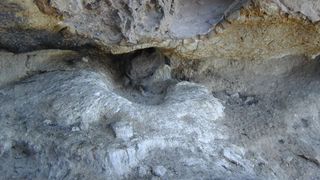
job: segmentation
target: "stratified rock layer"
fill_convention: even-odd
[[[282,57],[286,55],[307,55],[311,57],[319,53],[319,9],[317,1],[270,1],[264,0],[246,1],[232,0],[224,1],[218,0],[184,1],[170,0],[162,1],[152,0],[130,1],[101,1],[97,0],[83,1],[74,0],[70,1],[55,0],[49,1],[42,0],[32,1],[20,1],[6,0],[0,3],[0,8],[4,10],[1,28],[1,47],[11,50],[20,51],[27,51],[31,49],[52,48],[67,48],[94,47],[105,51],[119,54],[149,47],[160,47],[177,56],[189,59],[199,59],[212,56],[230,59],[266,59],[272,57]]]

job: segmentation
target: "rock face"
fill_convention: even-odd
[[[171,54],[190,59],[199,59],[212,56],[230,59],[267,59],[271,57],[281,57],[292,54],[313,56],[319,54],[319,26],[317,22],[319,18],[318,1],[302,1],[256,0],[252,1],[240,0],[204,0],[196,1],[168,0],[164,1],[152,0],[126,1],[128,0],[114,1],[89,0],[83,1],[73,0],[69,1],[55,0],[18,1],[6,0],[0,3],[0,7],[3,11],[1,29],[1,47],[19,52],[43,48],[68,48],[95,47],[105,51],[119,54],[149,47],[157,47],[165,49]]]
[[[308,17],[311,21],[316,22],[318,22],[320,19],[320,12],[319,5],[320,1],[319,0],[301,1],[295,0],[291,1],[287,0],[281,0],[283,1],[277,0],[279,1],[275,1],[281,8],[283,11],[288,12],[292,11],[295,12],[299,12],[303,14]]]
[[[160,0],[22,0],[1,0],[0,5],[0,172],[2,179],[320,179],[320,173],[320,76],[320,25],[320,1],[316,0]]]
[[[152,162],[147,162],[155,158],[160,160],[160,156],[165,156],[167,151],[173,153],[172,156],[181,156],[179,152],[185,152],[195,159],[206,157],[199,157],[198,150],[214,152],[217,147],[213,146],[215,139],[224,139],[223,129],[215,126],[217,119],[223,117],[223,105],[204,87],[190,82],[180,82],[169,87],[164,98],[160,104],[156,105],[139,104],[131,101],[117,93],[116,86],[108,69],[96,70],[93,63],[86,68],[67,67],[71,69],[52,70],[36,75],[14,84],[6,86],[1,89],[1,122],[3,126],[1,136],[2,153],[1,161],[10,163],[2,166],[3,177],[9,179],[14,178],[41,179],[46,177],[50,179],[73,178],[71,177],[103,179],[107,177],[117,178],[135,176],[134,169],[144,165],[150,166]],[[172,167],[181,162],[164,162],[159,161],[159,165]],[[165,175],[163,167],[154,169],[156,175],[161,176]],[[201,167],[197,171],[203,170],[210,171]],[[38,60],[31,57],[30,62]],[[144,176],[151,176],[151,171]],[[82,167],[81,173],[77,167]]]

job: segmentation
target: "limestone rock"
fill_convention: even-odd
[[[41,50],[43,51],[39,51],[22,54],[15,54],[7,52],[0,52],[0,86],[4,85],[8,83],[20,80],[24,78],[33,74],[36,74],[42,71],[42,72],[49,71],[58,70],[65,67],[65,65],[69,63],[73,63],[75,60],[80,58],[79,54],[73,51],[45,50]]]
[[[319,25],[315,22],[319,21],[319,4],[318,0],[304,1],[254,0],[250,1],[244,0],[207,0],[193,1],[171,0],[161,1],[153,0],[127,1],[123,0],[119,1],[101,1],[97,0],[83,1],[74,0],[68,1],[56,0],[48,1],[44,0],[28,1],[6,0],[0,3],[0,7],[3,11],[0,38],[0,47],[17,52],[47,48],[70,48],[89,47],[117,54],[129,52],[149,47],[157,47],[165,49],[169,54],[190,59],[199,59],[213,56],[228,59],[263,59],[281,57],[288,55],[302,55],[313,56],[319,53]]]
[[[279,1],[281,0],[275,0],[276,3],[280,6],[283,11],[288,12],[292,11],[301,13],[308,17],[311,21],[316,22],[320,20],[320,9],[319,5],[320,1],[318,0],[301,1],[295,0],[285,0]]]
[[[111,69],[101,67],[107,67],[90,58],[89,64],[79,59],[78,63],[86,65],[73,65],[71,69],[67,64],[58,69],[34,75],[23,80],[2,87],[0,93],[1,105],[0,122],[2,126],[0,138],[3,150],[0,162],[7,162],[2,168],[2,176],[6,178],[21,177],[26,177],[34,179],[40,179],[47,177],[51,179],[64,177],[71,178],[75,177],[104,179],[105,177],[120,178],[139,176],[133,171],[141,166],[153,166],[152,162],[158,161],[168,152],[174,156],[178,156],[180,152],[187,151],[189,156],[200,157],[196,150],[199,148],[206,152],[215,150],[212,145],[216,139],[223,138],[223,126],[218,127],[215,122],[224,115],[222,104],[207,91],[205,87],[190,82],[180,82],[168,90],[166,98],[158,105],[137,104],[118,94],[116,84],[112,79],[116,79]],[[161,167],[157,174],[162,175],[164,171]],[[169,166],[174,167],[180,162],[174,162]],[[34,60],[30,57],[29,61],[38,60],[36,55]],[[19,160],[14,159],[19,156]]]
[[[291,56],[279,59],[254,61],[243,61],[215,59],[196,60],[179,64],[174,60],[163,66],[176,71],[182,66],[185,71],[179,73],[193,82],[173,80],[156,104],[150,103],[152,96],[145,96],[133,86],[123,84],[121,68],[117,69],[119,61],[111,61],[111,57],[83,56],[72,51],[50,50],[17,55],[5,52],[0,53],[3,57],[16,58],[16,64],[22,67],[16,71],[16,66],[8,65],[8,60],[4,60],[4,70],[16,72],[0,88],[0,138],[0,151],[1,173],[3,178],[58,179],[64,178],[95,179],[134,179],[141,178],[145,179],[158,178],[183,179],[200,177],[204,178],[265,179],[297,179],[306,177],[312,179],[319,177],[319,147],[317,142],[319,122],[319,62],[300,56]],[[25,59],[29,55],[28,68],[35,71],[25,70]],[[155,78],[158,83],[169,79],[165,78]],[[131,98],[133,91],[136,99]],[[161,65],[156,71],[162,71]],[[84,57],[89,60],[83,62]]]
[[[319,143],[320,113],[320,25],[319,0],[114,0],[1,0],[0,5],[0,171],[2,179],[296,179],[320,179],[320,147]]]

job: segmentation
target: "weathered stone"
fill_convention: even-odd
[[[39,51],[22,54],[15,54],[7,52],[0,52],[0,86],[12,82],[20,80],[28,76],[42,72],[57,70],[64,68],[66,64],[71,63],[75,61],[80,58],[79,54],[73,51],[45,50]]]
[[[319,137],[320,81],[319,57],[320,51],[319,0],[197,0],[116,0],[22,0],[2,0],[0,4],[0,172],[2,179],[224,179],[320,179],[320,153]],[[72,49],[68,50],[36,50],[49,48]],[[8,51],[17,52],[33,51],[21,54],[15,54]]]
[[[94,47],[104,51],[119,54],[149,47],[158,47],[166,49],[170,54],[189,59],[199,59],[212,56],[229,59],[266,59],[270,57],[282,57],[288,55],[306,55],[310,57],[319,53],[319,25],[316,23],[319,19],[318,1],[275,1],[259,0],[250,1],[242,0],[226,1],[216,0],[212,1],[206,0],[196,1],[157,1],[143,0],[138,2],[118,1],[83,1],[73,0],[67,2],[60,0],[45,1],[41,0],[33,1],[29,0],[23,2],[11,0],[5,0],[0,6],[4,11],[0,42],[1,47],[15,51],[27,51],[31,49],[38,49],[51,47],[64,48]],[[20,36],[12,42],[9,39]],[[190,40],[193,43],[185,43]]]
[[[79,173],[85,177],[103,178],[107,177],[120,178],[131,176],[135,169],[147,161],[157,157],[152,154],[156,151],[164,152],[175,148],[182,151],[191,149],[203,148],[214,151],[211,146],[214,140],[222,137],[223,127],[215,127],[215,121],[223,116],[223,107],[219,101],[210,95],[205,87],[190,82],[181,82],[168,89],[166,96],[159,105],[137,104],[118,94],[129,93],[124,87],[117,88],[112,79],[117,79],[117,75],[112,73],[113,69],[91,58],[89,62],[83,62],[81,57],[72,64],[61,64],[58,69],[53,69],[29,77],[15,83],[2,86],[0,93],[1,104],[0,123],[6,127],[1,130],[1,141],[5,144],[18,144],[4,150],[3,154],[8,153],[13,155],[0,157],[0,162],[11,161],[2,175],[7,178],[16,177],[22,177],[39,178],[43,177],[60,178],[61,176],[74,177]],[[35,157],[29,165],[13,160],[15,153],[25,158]],[[57,159],[48,165],[45,154],[52,151],[60,151],[48,156]],[[15,163],[23,165],[25,169],[20,171],[10,171],[9,169],[15,167]],[[37,58],[44,52],[41,51],[30,57],[29,62],[38,62]],[[72,53],[63,51],[47,51],[54,54]],[[40,71],[49,67],[34,66]],[[92,145],[88,144],[88,136],[93,138]],[[70,164],[84,168],[81,172]],[[56,61],[64,63],[64,55]],[[59,167],[62,169],[53,169],[49,171],[48,167]],[[191,152],[192,156],[198,156],[197,152]],[[67,162],[62,159],[73,156]],[[33,168],[39,169],[39,173],[34,172]],[[192,136],[199,137],[191,141]],[[22,59],[26,56],[20,55]],[[89,163],[94,165],[89,167]],[[121,88],[123,92],[119,93]],[[54,145],[56,142],[59,146]]]
[[[279,1],[281,0],[275,0],[274,2],[278,4],[283,11],[291,13],[290,12],[290,11],[297,12],[301,13],[306,16],[312,21],[314,22],[318,22],[320,19],[320,7],[319,5],[320,1],[318,0],[301,1],[297,0],[285,0]]]

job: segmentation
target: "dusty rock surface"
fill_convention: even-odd
[[[117,93],[121,87],[113,82],[111,71],[103,68],[99,70],[89,63],[88,67],[80,69],[76,67],[49,71],[34,75],[16,83],[5,86],[1,89],[1,122],[3,126],[1,136],[1,162],[8,162],[9,164],[2,166],[3,178],[16,178],[39,179],[47,177],[51,179],[71,178],[75,177],[104,179],[108,177],[118,178],[136,176],[134,170],[141,166],[162,165],[153,170],[157,176],[163,176],[165,171],[163,166],[174,167],[190,158],[196,159],[198,161],[204,158],[217,158],[218,154],[213,154],[216,148],[214,140],[224,139],[223,129],[215,126],[217,120],[224,116],[222,104],[203,86],[188,82],[179,82],[169,87],[161,103],[157,105],[148,105],[131,101]],[[181,162],[161,161],[161,156],[165,157],[166,152],[170,152],[172,156],[181,156]],[[210,172],[210,169],[205,169],[208,164],[200,168],[195,167],[196,171],[204,170]],[[187,175],[179,168],[181,178]],[[222,174],[222,169],[216,169],[210,173],[216,172]],[[175,177],[175,172],[169,172],[168,176]],[[151,171],[147,171],[144,176],[149,177]],[[182,152],[188,153],[188,157],[183,157]],[[213,152],[198,154],[199,151]],[[151,157],[159,160],[159,162],[153,161]],[[30,62],[38,60],[30,58]]]
[[[4,0],[0,4],[2,22],[0,26],[0,47],[17,52],[21,52],[46,48],[94,48],[113,53],[119,54],[149,47],[158,47],[172,54],[189,59],[199,59],[212,56],[230,59],[264,59],[303,54],[311,57],[319,54],[319,8],[317,0],[308,1],[250,0],[201,0],[197,1],[191,0],[144,0],[134,1],[122,0],[118,1],[108,0],[87,0],[83,1],[75,0],[68,1],[58,0],[27,0],[23,1],[11,0]]]
[[[320,34],[320,2],[316,0],[141,0],[134,1],[128,0],[1,0],[0,8],[0,179],[320,179]]]
[[[15,63],[25,65],[24,57],[33,54],[29,59],[29,68],[34,70],[25,75],[25,71],[9,79],[10,83],[4,83],[0,89],[1,109],[0,117],[1,127],[1,170],[3,178],[41,179],[45,178],[54,179],[86,179],[90,178],[101,179],[150,179],[154,178],[167,179],[195,179],[199,178],[248,179],[315,179],[319,178],[319,118],[320,99],[319,94],[319,61],[309,60],[302,56],[291,56],[284,58],[265,61],[234,61],[218,59],[203,60],[185,65],[172,61],[169,66],[173,75],[170,83],[161,83],[165,91],[153,91],[140,84],[143,89],[126,82],[126,68],[121,69],[122,61],[111,57],[82,57],[77,52],[48,50],[16,55],[4,52],[0,56],[22,58]],[[55,66],[45,63],[39,66],[39,57],[51,59],[61,57],[55,60]],[[138,57],[150,57],[155,52],[148,50],[149,56],[139,53]],[[17,66],[8,65],[5,69],[14,71]],[[156,66],[161,69],[167,66]],[[196,83],[181,80],[187,79]],[[158,60],[154,58],[156,65]]]

